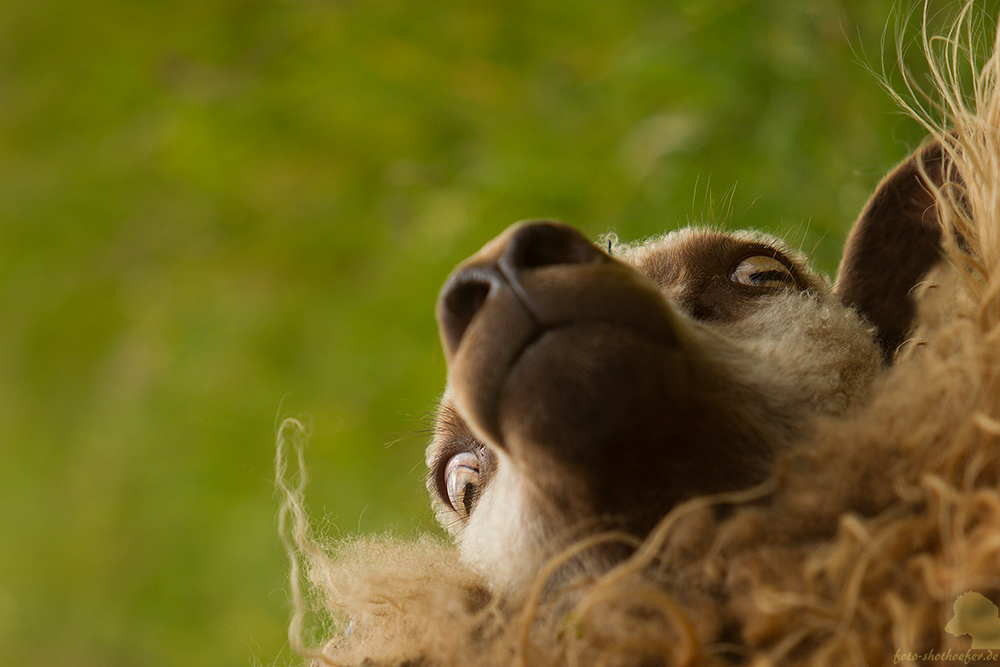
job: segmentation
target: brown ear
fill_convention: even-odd
[[[849,234],[835,287],[843,302],[864,314],[878,328],[878,339],[889,362],[913,325],[915,310],[912,289],[941,258],[940,242],[941,234],[936,202],[925,176],[937,185],[943,183],[944,161],[940,144],[933,141],[923,146],[882,180]],[[918,167],[922,162],[924,173]]]

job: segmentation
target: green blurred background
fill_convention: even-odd
[[[891,42],[900,10],[873,0],[492,2],[263,0],[96,2],[2,0],[0,18],[0,663],[12,665],[111,666],[287,665],[285,560],[276,534],[271,472],[275,423],[282,415],[309,415],[310,506],[328,533],[435,531],[421,484],[426,428],[445,374],[432,314],[436,293],[451,267],[514,220],[535,217],[563,218],[595,236],[608,230],[633,240],[710,216],[786,235],[828,273],[834,272],[845,232],[880,176],[918,142],[923,133],[902,115],[863,64],[895,66],[895,51],[880,44],[887,27]]]

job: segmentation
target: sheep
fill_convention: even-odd
[[[991,659],[951,620],[960,595],[971,591],[988,600],[1000,600],[1000,205],[1000,56],[995,50],[978,77],[970,104],[954,88],[956,61],[931,63],[947,113],[948,127],[924,120],[932,139],[885,179],[852,231],[836,287],[831,291],[791,252],[773,238],[688,231],[647,246],[626,246],[609,256],[554,224],[516,227],[460,269],[443,293],[439,316],[450,366],[449,383],[430,453],[432,499],[459,545],[372,537],[328,547],[312,539],[303,503],[302,425],[286,420],[278,434],[277,487],[284,500],[280,524],[292,565],[292,647],[315,665],[836,664],[912,664],[961,655],[963,661]],[[485,351],[463,358],[462,346],[493,328],[476,326],[487,291],[511,265],[538,268],[553,256],[623,276],[637,292],[601,292],[633,322],[637,313],[660,312],[651,337],[690,349],[710,349],[727,363],[742,353],[777,368],[787,361],[789,340],[755,319],[777,312],[828,313],[845,326],[831,355],[821,355],[819,376],[842,378],[824,389],[781,388],[805,398],[790,416],[769,411],[790,401],[771,403],[725,384],[724,399],[705,402],[713,411],[739,399],[736,434],[750,450],[726,451],[722,442],[711,445],[730,473],[714,479],[710,459],[684,460],[690,474],[664,479],[664,472],[631,465],[608,473],[672,484],[667,493],[645,495],[638,511],[591,473],[528,449],[541,433],[549,433],[548,410],[511,424],[494,403],[501,381],[476,375],[491,372]],[[684,284],[641,268],[652,248],[676,250],[708,238],[729,245],[750,244],[780,264],[739,270],[769,284],[768,305],[733,316],[743,333],[712,330],[696,319]],[[329,621],[318,647],[306,642],[310,591]],[[525,230],[562,237],[536,256],[512,243]],[[497,319],[527,342],[514,305]],[[501,400],[524,416],[544,396]],[[289,450],[298,455],[299,484],[290,483]],[[539,297],[510,289],[509,302],[535,303]],[[949,38],[957,54],[968,9]],[[656,289],[671,306],[659,311],[649,305]],[[754,369],[741,367],[739,377],[760,388]],[[527,373],[523,386],[547,382],[545,373]],[[733,429],[732,417],[714,412],[719,429]],[[590,428],[601,416],[590,408],[579,416]],[[887,234],[903,226],[907,239],[886,243]],[[497,461],[466,455],[487,446]],[[822,365],[847,348],[849,360]],[[731,270],[730,281],[742,258],[729,255]],[[552,312],[569,300],[557,295]],[[664,516],[648,515],[650,503]]]

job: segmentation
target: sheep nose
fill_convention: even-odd
[[[503,281],[498,271],[489,268],[479,267],[466,267],[451,277],[445,286],[438,300],[438,322],[444,344],[449,355],[454,354],[470,324],[486,302],[491,292],[495,291]]]
[[[586,264],[604,260],[608,257],[577,230],[565,224],[548,221],[541,221],[524,224],[515,230],[509,239],[499,261],[500,268],[510,278],[521,271],[550,266],[576,264]]]
[[[496,259],[485,264],[474,262],[455,273],[444,286],[438,301],[438,322],[447,350],[451,355],[457,350],[466,331],[493,294],[501,290],[510,290],[530,313],[530,296],[524,293],[519,281],[520,275],[533,270],[562,265],[587,264],[608,260],[607,256],[578,231],[564,224],[548,221],[523,223],[510,231],[497,250],[493,249]]]

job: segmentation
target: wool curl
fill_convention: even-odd
[[[547,584],[563,562],[603,541],[636,542],[616,532],[597,535],[573,546],[543,568],[526,596],[515,600],[492,596],[478,576],[460,563],[455,547],[433,538],[366,537],[329,546],[314,536],[304,506],[303,425],[288,419],[278,433],[277,488],[282,501],[280,529],[291,563],[291,647],[313,665],[754,665],[916,664],[930,653],[968,654],[970,639],[945,633],[957,597],[970,590],[1000,600],[1000,92],[1000,59],[996,51],[979,70],[971,96],[958,87],[960,63],[967,61],[973,22],[969,4],[947,37],[922,37],[931,62],[936,104],[947,122],[939,123],[900,97],[941,144],[963,178],[935,189],[942,221],[946,261],[918,287],[918,326],[864,410],[848,418],[821,420],[811,441],[784,453],[767,483],[749,491],[693,499],[673,509],[627,559],[598,577],[582,578],[554,588]],[[289,456],[297,456],[297,470],[288,471]]]

